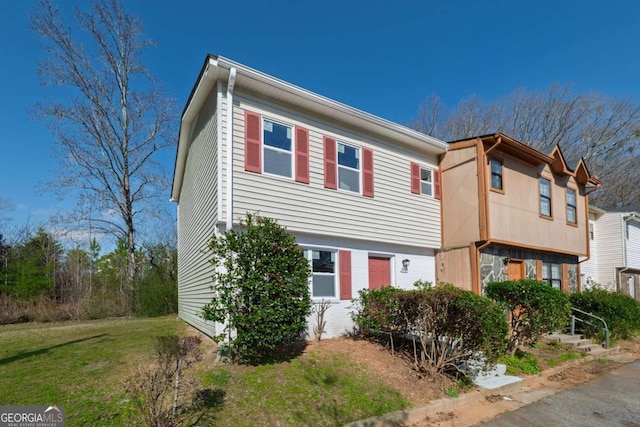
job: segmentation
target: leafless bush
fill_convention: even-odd
[[[153,364],[146,366],[140,366],[137,373],[125,382],[125,389],[141,413],[145,424],[150,427],[172,427],[185,424],[194,413],[192,409],[197,405],[197,379],[189,377],[182,379],[182,372],[187,369],[200,359],[199,345],[201,341],[199,337],[183,337],[172,335],[158,338],[156,345],[156,356]]]
[[[326,324],[325,315],[326,311],[331,307],[331,302],[323,299],[320,303],[314,305],[313,311],[315,315],[316,321],[313,330],[315,339],[319,342],[323,333],[325,332],[325,328]]]

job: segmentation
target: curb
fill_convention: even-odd
[[[610,354],[603,356],[595,356],[591,355],[548,369],[537,375],[522,376],[522,380],[493,389],[487,389],[475,390],[461,395],[457,398],[444,398],[436,400],[424,406],[391,412],[384,415],[348,423],[343,427],[400,427],[424,421],[428,417],[441,412],[449,412],[470,404],[479,402],[491,395],[512,393],[522,388],[530,387],[547,381],[550,376],[557,374],[569,368],[580,365],[586,362],[601,359],[617,359],[621,363],[628,363],[634,359],[625,358],[623,354],[618,353],[619,348],[613,348]]]

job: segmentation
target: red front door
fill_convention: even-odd
[[[369,257],[368,263],[369,267],[369,289],[378,289],[384,286],[389,286],[391,281],[390,280],[390,258],[374,257]]]

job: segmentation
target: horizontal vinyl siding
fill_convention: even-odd
[[[212,323],[204,321],[200,316],[203,306],[211,301],[212,295],[210,288],[213,271],[208,261],[208,243],[215,232],[217,209],[217,130],[215,102],[217,92],[213,91],[202,108],[195,123],[187,160],[179,205],[178,226],[178,258],[179,316],[186,321],[209,335],[215,335],[215,329]]]
[[[597,244],[597,253],[596,257],[597,261],[598,283],[604,286],[613,286],[616,282],[615,268],[621,267],[623,264],[622,252],[623,248],[623,243],[621,237],[622,230],[621,217],[621,213],[606,213],[597,220],[597,230],[596,234]]]
[[[437,163],[435,158],[421,157],[386,143],[346,131],[282,109],[265,105],[236,95],[234,106],[234,201],[233,206],[234,220],[248,212],[258,211],[263,215],[274,218],[292,231],[304,232],[366,240],[435,248],[440,246],[440,202],[433,197],[411,194],[410,161],[434,168]],[[244,171],[244,114],[245,108],[290,125],[299,125],[309,129],[310,184],[304,184],[291,180]],[[360,147],[367,147],[373,149],[375,195],[373,199],[349,192],[324,188],[323,135]]]
[[[640,269],[640,224],[633,221],[628,222],[629,237],[626,243],[627,245],[627,267],[635,269]]]

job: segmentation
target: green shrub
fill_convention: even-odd
[[[210,248],[213,255],[211,262],[215,268],[212,287],[214,298],[203,308],[203,317],[208,320],[225,324],[223,332],[213,339],[222,342],[233,358],[242,362],[261,363],[287,354],[295,342],[299,342],[307,327],[306,317],[312,312],[308,282],[310,271],[308,263],[294,237],[274,220],[256,215],[247,214],[246,218],[241,224],[243,231],[229,230],[224,235],[212,237]]]
[[[484,356],[477,363],[483,364],[482,369],[492,364],[504,351],[507,326],[501,308],[493,301],[449,284],[439,284],[434,287],[410,291],[387,287],[376,290],[362,290],[355,302],[352,317],[365,337],[379,337],[381,332],[390,332],[400,338],[415,337],[413,346],[403,347],[409,357],[413,358],[416,368],[423,371],[435,373],[458,373],[461,367],[467,365],[482,352]]]
[[[570,319],[570,310],[569,297],[559,290],[552,288],[548,283],[529,279],[515,281],[493,282],[488,284],[485,289],[486,296],[496,301],[501,307],[509,312],[510,318],[510,333],[508,349],[513,356],[520,343],[534,344],[541,335],[566,327]]]
[[[415,362],[419,368],[439,372],[457,372],[462,365],[467,365],[469,361],[477,358],[479,352],[483,352],[483,360],[475,363],[482,363],[486,366],[491,364],[504,352],[507,327],[502,310],[493,301],[449,284],[440,284],[428,291],[405,291],[398,294],[398,309],[405,321],[405,333],[418,335],[421,348],[420,357],[415,356]]]
[[[603,289],[594,288],[570,295],[570,299],[571,305],[583,311],[591,313],[602,318],[606,321],[611,333],[612,338],[626,339],[640,334],[640,304],[631,297],[617,292],[610,292]],[[584,332],[591,336],[597,335],[599,330],[587,325]],[[592,323],[600,324],[596,320]]]
[[[359,291],[359,297],[353,300],[353,309],[351,313],[351,317],[362,335],[368,337],[376,336],[383,332],[387,332],[398,331],[405,323],[398,310],[397,303],[397,296],[402,290],[388,286],[374,290],[364,289]]]

